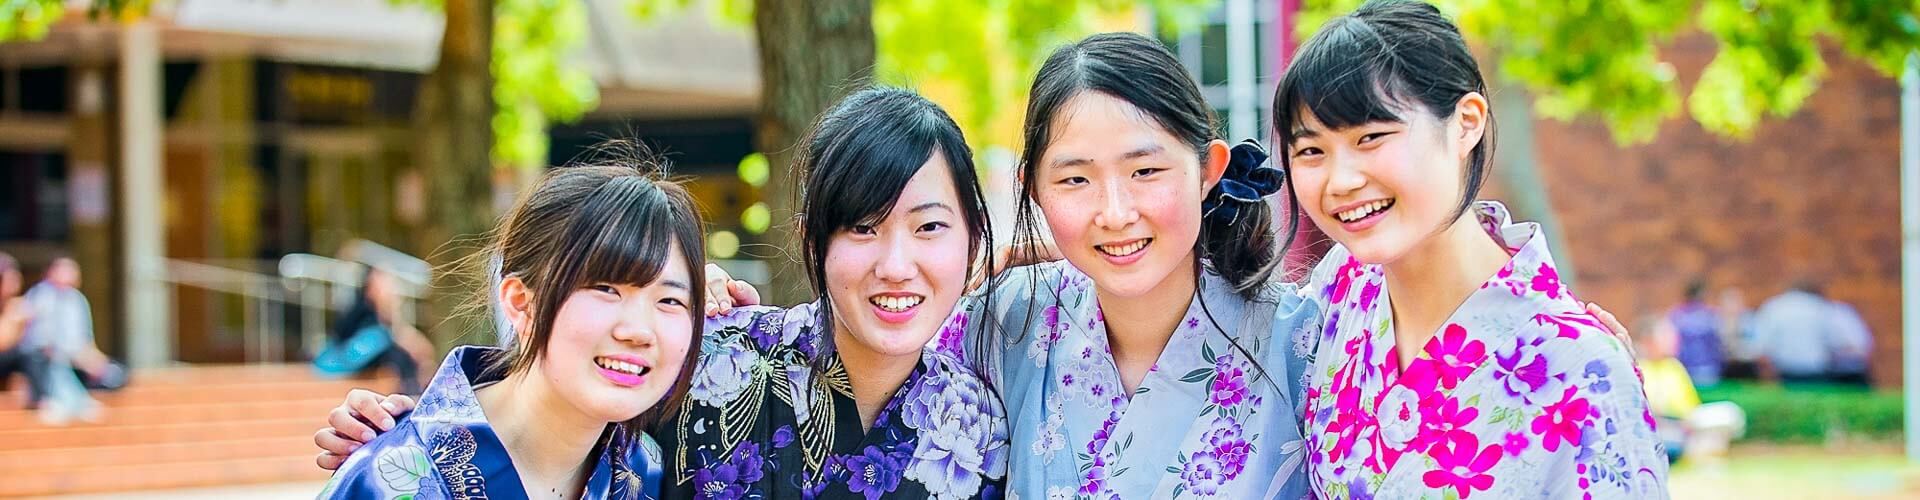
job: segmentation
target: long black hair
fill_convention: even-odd
[[[1372,0],[1346,15],[1331,20],[1301,47],[1277,87],[1272,111],[1280,159],[1290,168],[1289,150],[1299,134],[1297,129],[1308,114],[1335,131],[1372,122],[1406,122],[1401,113],[1420,111],[1442,120],[1448,119],[1461,99],[1470,93],[1487,94],[1486,81],[1456,25],[1431,4],[1405,0]],[[1488,110],[1486,132],[1471,151],[1464,175],[1463,191],[1448,225],[1465,213],[1483,186],[1495,142],[1493,114]],[[1287,184],[1290,199],[1296,196],[1291,181]]]
[[[1210,142],[1221,138],[1216,131],[1217,119],[1193,79],[1170,51],[1157,41],[1136,33],[1103,33],[1057,49],[1044,62],[1032,86],[1026,116],[1020,192],[1023,199],[1016,212],[1016,234],[1035,242],[1041,237],[1035,202],[1037,172],[1041,158],[1055,136],[1053,119],[1072,98],[1086,92],[1098,92],[1123,100],[1202,156],[1202,164]],[[1203,217],[1202,230],[1193,250],[1196,260],[1228,281],[1242,297],[1252,298],[1259,288],[1266,284],[1280,260],[1275,250],[1286,245],[1276,244],[1275,217],[1264,201],[1242,202],[1221,198],[1220,202],[1248,205],[1234,211],[1238,217]],[[1290,218],[1288,237],[1294,232]]]
[[[1196,83],[1174,55],[1157,40],[1135,33],[1102,33],[1056,49],[1042,65],[1032,85],[1025,120],[1025,146],[1021,157],[1020,202],[1016,214],[1016,234],[1026,241],[1042,241],[1036,199],[1038,167],[1056,132],[1052,128],[1054,119],[1071,99],[1086,92],[1097,92],[1125,101],[1154,123],[1196,151],[1204,165],[1209,143],[1220,138],[1216,130],[1217,120]],[[1214,217],[1199,212],[1203,222],[1193,253],[1196,283],[1203,283],[1198,275],[1208,269],[1225,279],[1240,297],[1249,301],[1274,301],[1268,285],[1286,244],[1276,243],[1275,216],[1263,200],[1244,202],[1209,195],[1217,203],[1236,203],[1236,217]],[[1211,313],[1202,293],[1194,294],[1210,324],[1227,334],[1227,341],[1246,356],[1256,369],[1255,381],[1266,376],[1266,369]],[[1295,221],[1290,217],[1286,241],[1290,243]],[[1269,379],[1277,391],[1285,390]],[[1039,294],[1037,283],[1029,284]]]
[[[968,262],[977,264],[992,257],[984,246],[992,240],[987,208],[970,150],[958,125],[941,107],[912,91],[876,85],[850,94],[819,118],[798,156],[797,164],[805,173],[804,191],[800,192],[802,212],[801,234],[806,270],[813,293],[822,301],[816,324],[822,328],[815,367],[822,369],[834,350],[832,304],[824,270],[831,239],[838,232],[855,225],[873,225],[887,217],[909,181],[937,152],[944,158],[960,204],[959,209],[970,237]],[[985,356],[968,356],[978,371]],[[969,273],[984,272],[990,264],[973,266]]]

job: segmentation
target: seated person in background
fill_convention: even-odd
[[[98,420],[99,404],[87,393],[88,389],[118,389],[126,383],[125,369],[100,352],[94,342],[90,304],[79,290],[81,275],[78,264],[70,257],[59,257],[52,262],[43,281],[28,291],[25,297],[33,309],[33,318],[28,324],[21,347],[34,350],[46,356],[40,412],[42,421],[55,426],[75,419]]]
[[[1656,418],[1656,432],[1664,439],[1670,461],[1677,461],[1684,456],[1706,458],[1723,456],[1732,440],[1745,433],[1745,412],[1732,402],[1702,403],[1687,369],[1673,354],[1679,342],[1678,331],[1671,322],[1649,318],[1636,331],[1649,332],[1636,338],[1638,360],[1651,411]]]
[[[421,366],[429,366],[435,350],[431,341],[406,321],[401,313],[404,302],[393,276],[377,268],[369,266],[364,277],[362,286],[353,303],[335,322],[329,332],[328,346],[315,359],[316,368],[326,374],[340,376],[354,374],[374,365],[386,365],[396,371],[401,383],[400,393],[421,394]]]
[[[1766,301],[1755,313],[1755,352],[1776,379],[1789,384],[1830,381],[1835,354],[1844,343],[1837,322],[1833,321],[1834,308],[1813,283],[1802,281],[1783,293]]]
[[[21,347],[27,324],[32,316],[32,309],[26,301],[19,296],[23,285],[23,278],[16,261],[8,254],[0,253],[0,387],[4,387],[15,372],[22,374],[26,380],[27,387],[23,394],[31,401],[37,401],[41,396],[41,379],[45,371],[45,356],[35,350]]]
[[[1855,308],[1843,301],[1830,301],[1833,311],[1831,318],[1834,324],[1837,343],[1831,369],[1834,382],[1864,386],[1870,385],[1869,369],[1873,350],[1873,337],[1865,322]]]

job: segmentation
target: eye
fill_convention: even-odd
[[[686,308],[686,302],[677,297],[664,297],[659,302],[660,304],[672,307],[682,308]]]
[[[1315,158],[1323,154],[1322,150],[1316,147],[1305,147],[1297,149],[1294,153],[1292,157],[1299,159]]]
[[[1079,186],[1087,184],[1088,182],[1087,178],[1076,176],[1064,178],[1055,183],[1068,186]]]
[[[599,284],[594,284],[587,287],[589,289],[596,292],[607,294],[617,297],[621,295],[618,289],[610,284],[601,283]]]
[[[944,230],[952,227],[949,223],[942,221],[936,221],[923,224],[916,229],[919,232],[935,232]]]
[[[1361,144],[1368,144],[1392,134],[1392,132],[1377,132],[1363,135],[1358,143]]]
[[[1152,168],[1144,168],[1138,169],[1133,172],[1133,177],[1138,178],[1147,177],[1165,170],[1165,168],[1159,168],[1156,167]]]
[[[868,235],[872,235],[876,233],[876,231],[874,227],[870,225],[860,224],[856,224],[848,227],[846,230],[852,234],[865,236]]]

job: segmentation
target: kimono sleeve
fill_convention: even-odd
[[[1572,385],[1558,403],[1548,404],[1546,419],[1529,425],[1536,428],[1553,426],[1553,416],[1579,418],[1583,399],[1588,408],[1579,428],[1579,436],[1562,436],[1553,460],[1558,464],[1549,474],[1564,475],[1565,481],[1547,481],[1562,490],[1553,493],[1555,497],[1576,498],[1666,498],[1668,465],[1663,442],[1655,432],[1655,425],[1639,371],[1622,344],[1604,331],[1594,330],[1585,333],[1577,342],[1576,361],[1567,375]],[[1550,432],[1545,440],[1557,439]]]
[[[425,448],[410,440],[389,438],[412,434],[408,428],[408,432],[391,432],[378,438],[364,450],[351,456],[334,475],[317,498],[328,499],[410,500],[419,495],[423,484],[438,484],[433,467]]]

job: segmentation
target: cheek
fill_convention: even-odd
[[[919,265],[923,268],[923,273],[934,286],[937,294],[946,295],[950,292],[956,296],[966,280],[971,261],[969,254],[969,237],[964,230],[953,229],[935,239],[926,241],[921,247]]]
[[[1094,214],[1099,210],[1100,201],[1093,196],[1084,194],[1084,188],[1082,192],[1043,194],[1037,197],[1036,203],[1055,244],[1062,249],[1078,249],[1092,245],[1085,241],[1086,231],[1093,223]]]

